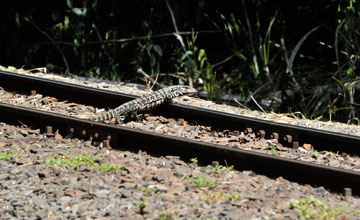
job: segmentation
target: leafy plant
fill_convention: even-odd
[[[47,165],[65,166],[69,166],[75,170],[79,170],[81,166],[82,167],[88,167],[92,170],[100,170],[104,172],[114,172],[123,167],[122,165],[116,166],[109,165],[104,163],[99,165],[96,164],[90,154],[86,153],[85,153],[72,157],[65,157],[58,154],[49,158],[45,163]],[[68,151],[67,150],[67,154],[70,155],[73,153]]]
[[[190,161],[191,163],[196,164],[198,163],[198,159],[195,157],[196,158],[191,158]]]
[[[306,219],[335,219],[340,216],[345,215],[349,213],[348,211],[341,211],[337,208],[335,209],[329,208],[327,204],[311,196],[309,200],[297,200],[293,203],[289,203],[289,208],[294,209],[298,211],[298,215],[303,217]]]
[[[231,194],[231,199],[236,201],[241,199],[242,198],[241,195],[234,193],[236,194]]]
[[[234,167],[233,165],[232,165],[228,167],[222,165],[218,165],[216,166],[210,170],[206,170],[206,173],[214,173],[219,171],[220,170],[225,170],[232,171]]]
[[[110,165],[104,163],[98,166],[98,168],[104,172],[115,172],[119,169],[123,168],[125,166],[121,165],[116,166]]]
[[[138,46],[136,49],[136,53],[138,54],[135,58],[131,63],[132,64],[133,64],[135,69],[142,67],[149,70],[151,75],[154,76],[162,71],[161,70],[160,66],[162,55],[163,57],[163,51],[160,45],[154,43],[152,39],[151,40],[152,31],[150,30],[147,36],[147,38],[142,41],[138,41]],[[145,30],[149,30],[149,25],[145,20],[143,24]]]
[[[276,155],[276,150],[275,146],[271,146],[270,148],[270,152],[269,149],[266,150],[266,154]]]
[[[158,191],[158,189],[154,187],[152,188],[144,188],[141,190],[144,194],[148,195],[152,195],[150,194],[154,193]]]
[[[75,170],[78,170],[80,166],[84,166],[83,165],[87,166],[94,167],[94,162],[90,154],[84,153],[82,154],[72,158],[61,158],[61,156],[60,155],[56,155],[52,157],[47,161],[46,162],[47,165],[56,165],[58,166],[67,165],[71,167]]]
[[[142,215],[145,214],[144,208],[145,209],[147,204],[146,203],[146,197],[144,197],[142,201],[137,202],[137,208],[138,206],[137,212]]]
[[[17,154],[12,153],[14,152],[3,152],[5,153],[0,153],[0,160],[8,160],[12,158],[17,158],[20,156]]]
[[[187,177],[186,176],[185,181],[190,181],[197,187],[206,187],[210,189],[216,188],[215,187],[217,183],[218,185],[218,181],[216,180],[203,179],[203,178],[191,176],[192,177]]]

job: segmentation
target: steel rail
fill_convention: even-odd
[[[277,177],[281,176],[289,180],[319,186],[323,186],[334,191],[340,191],[346,188],[351,188],[354,195],[360,195],[360,172],[336,168],[290,159],[249,151],[229,148],[214,144],[208,143],[146,131],[94,122],[58,114],[37,110],[0,103],[0,121],[13,124],[24,123],[35,128],[41,128],[44,132],[46,126],[51,126],[64,135],[86,139],[92,137],[96,141],[109,141],[112,147],[118,149],[128,149],[134,151],[141,149],[151,154],[170,155],[178,155],[186,160],[192,157],[198,157],[201,162],[217,161],[222,162],[226,161],[227,164],[234,165],[236,169],[245,170],[251,170],[258,174],[262,174],[272,177]]]
[[[337,152],[343,152],[355,154],[360,154],[360,136],[349,135],[311,128],[285,124],[238,115],[190,106],[188,106],[177,103],[173,104],[165,105],[153,112],[169,117],[184,118],[195,123],[212,126],[215,129],[225,129],[253,131],[258,133],[262,133],[263,137],[268,138],[272,135],[272,139],[277,134],[280,143],[291,146],[301,145],[305,143],[312,144],[316,150],[327,150]],[[114,108],[125,102],[136,98],[136,96],[109,91],[57,81],[3,71],[0,71],[0,86],[7,89],[29,94],[32,89],[44,95],[53,96],[61,100],[66,100],[98,107]]]

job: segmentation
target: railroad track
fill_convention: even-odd
[[[243,131],[246,133],[254,133],[258,136],[264,138],[278,139],[279,142],[286,146],[295,148],[306,143],[313,145],[317,151],[326,150],[336,152],[343,152],[360,155],[360,136],[349,135],[323,130],[285,124],[227,113],[175,103],[163,106],[154,111],[156,114],[160,114],[166,117],[183,118],[187,120],[196,122],[200,124],[212,126],[215,129],[229,129]],[[0,87],[12,91],[28,94],[32,91],[45,95],[55,97],[61,100],[67,100],[73,102],[102,108],[107,107],[114,108],[137,97],[137,96],[125,94],[78,85],[51,80],[3,71],[0,71]]]
[[[352,189],[353,194],[360,195],[360,172],[335,168],[243,150],[230,148],[208,143],[128,128],[92,122],[57,114],[4,104],[0,104],[0,119],[5,122],[12,123],[18,123],[18,121],[41,128],[51,135],[51,128],[58,129],[61,133],[80,138],[86,139],[90,138],[94,141],[114,147],[126,147],[134,150],[141,149],[154,154],[180,155],[186,159],[195,156],[204,161],[225,161],[239,169],[247,169],[273,177],[282,176],[290,180],[315,185],[321,185],[333,190],[341,191],[345,188]],[[289,146],[295,146],[302,143],[310,143],[319,149],[331,146],[326,150],[334,150],[352,153],[359,153],[359,137],[282,124],[229,114],[177,104],[161,107],[157,112],[172,117],[180,117],[200,123],[209,124],[214,127],[241,130],[248,132],[257,132],[259,136],[266,138],[271,135]],[[28,93],[33,89],[44,95],[54,96],[58,98],[102,107],[112,103],[116,106],[135,97],[127,95],[59,82],[6,72],[0,72],[0,86],[6,89]]]

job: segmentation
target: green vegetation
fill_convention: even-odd
[[[315,157],[318,158],[319,156],[319,152],[316,150],[313,152]]]
[[[213,180],[205,179],[199,177],[189,176],[191,177],[187,177],[186,176],[185,181],[190,181],[192,182],[194,186],[199,187],[206,187],[210,189],[212,189],[216,187],[216,184],[218,184],[218,182],[217,180]]]
[[[235,194],[231,194],[231,199],[236,201],[241,199],[242,198],[241,195],[234,193]]]
[[[161,220],[168,220],[172,219],[172,218],[166,215],[161,215],[156,219]]]
[[[226,197],[225,193],[221,192],[219,193],[217,193],[212,195],[208,195],[208,199],[209,198],[213,200],[217,200],[222,199]]]
[[[266,151],[266,154],[275,155],[276,155],[276,150],[275,146],[271,146],[270,150],[270,152],[268,148]]]
[[[17,66],[27,69],[47,66],[49,71],[95,77],[113,80],[143,82],[143,76],[136,72],[140,67],[154,79],[163,84],[187,84],[207,92],[209,99],[218,101],[221,94],[235,94],[243,105],[252,108],[258,108],[251,100],[251,96],[260,103],[264,103],[265,110],[279,112],[301,112],[306,118],[359,123],[360,115],[359,107],[360,99],[356,94],[356,85],[359,80],[360,39],[358,30],[360,17],[360,1],[351,0],[329,1],[298,1],[294,3],[290,1],[231,1],[226,3],[219,1],[169,1],[169,7],[162,1],[100,1],[96,0],[82,1],[68,0],[53,4],[49,2],[29,2],[19,5],[15,0],[0,10],[0,16],[6,30],[0,40],[2,65],[7,65],[9,71],[14,71]],[[48,8],[47,13],[43,14],[42,7]],[[16,42],[22,42],[21,48]]]
[[[198,160],[195,156],[195,158],[191,158],[190,161],[190,162],[194,164],[198,164]]]
[[[154,193],[158,191],[158,189],[154,187],[152,188],[144,188],[143,187],[142,192],[147,195],[152,195],[150,194]]]
[[[327,204],[311,196],[309,200],[297,200],[293,203],[289,203],[289,207],[292,209],[297,210],[299,216],[301,216],[305,218],[306,219],[325,219],[323,220],[337,219],[337,217],[349,214],[358,215],[358,213],[345,210],[339,210],[339,208],[334,208],[336,209],[329,208]]]
[[[81,166],[82,167],[86,167],[89,168],[94,171],[99,170],[105,172],[114,172],[123,167],[122,165],[116,166],[114,166],[106,164],[99,164],[101,165],[96,164],[90,154],[86,153],[84,153],[74,157],[65,157],[58,154],[49,158],[45,163],[47,164],[45,165],[69,166],[75,170],[79,170]],[[68,151],[67,154],[70,155],[73,153]]]
[[[123,165],[116,166],[110,165],[104,163],[98,166],[98,168],[104,172],[114,172],[118,170],[119,169],[123,168]]]
[[[219,171],[219,170],[223,170],[232,171],[234,167],[233,165],[232,165],[228,167],[222,165],[218,165],[216,166],[210,170],[207,169],[205,172],[208,173],[215,173]]]
[[[68,155],[72,155],[73,153],[70,149],[66,151],[67,156]]]
[[[146,197],[144,197],[143,200],[137,202],[137,213],[141,214],[141,215],[145,214],[144,208],[145,210],[146,206]]]
[[[5,153],[0,153],[0,160],[8,160],[12,158],[17,158],[20,156],[17,154],[12,153],[14,152],[3,152]]]

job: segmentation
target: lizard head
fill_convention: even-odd
[[[188,86],[179,86],[182,94],[183,95],[193,96],[193,95],[197,94],[197,90]]]

